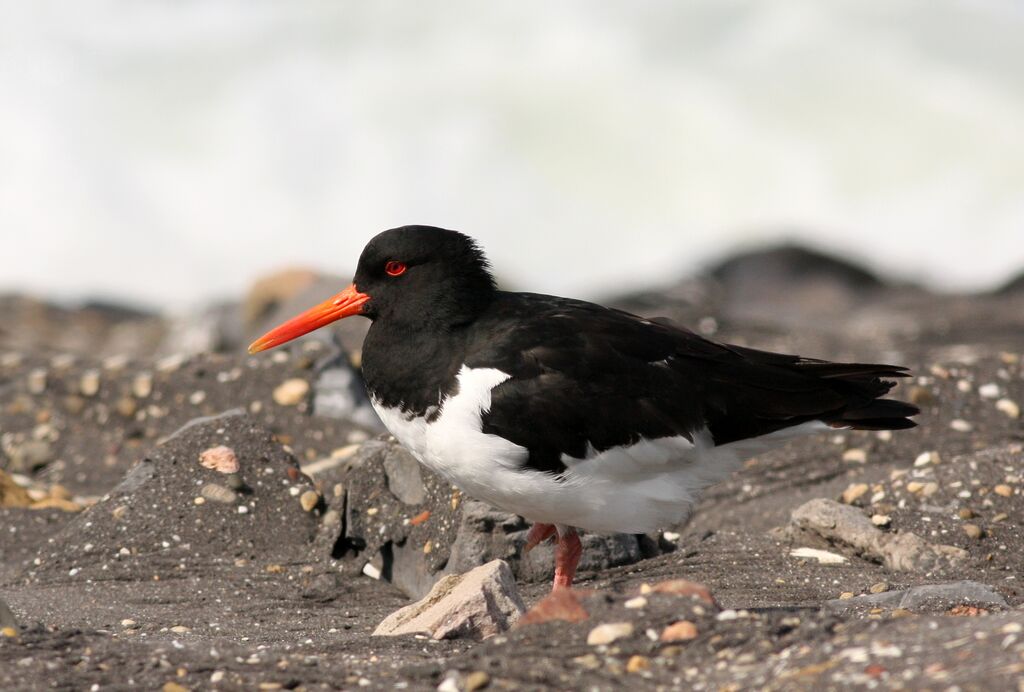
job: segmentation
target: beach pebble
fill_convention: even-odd
[[[680,620],[666,627],[662,632],[660,636],[660,641],[665,642],[671,642],[688,641],[697,637],[698,631],[695,624],[686,620]]]
[[[841,497],[843,504],[853,504],[858,499],[864,495],[869,491],[869,486],[865,483],[855,483],[846,488],[843,492]]]
[[[997,401],[995,405],[996,409],[1013,419],[1019,419],[1021,414],[1020,406],[1013,400],[1006,398],[1002,398]]]
[[[1000,389],[997,383],[988,383],[978,387],[978,393],[981,398],[988,399],[994,399],[1000,396]]]
[[[303,493],[300,497],[300,503],[303,509],[308,512],[311,511],[316,507],[320,500],[320,495],[314,491],[310,490]]]
[[[963,531],[969,538],[976,539],[982,538],[983,534],[983,530],[978,525],[971,523],[967,523],[962,526]]]
[[[950,428],[958,432],[971,432],[973,429],[973,425],[969,422],[965,420],[961,419],[953,419],[950,423]]]
[[[936,451],[926,451],[917,456],[914,462],[914,467],[922,467],[931,464],[939,464],[941,460],[939,453]]]
[[[84,372],[80,379],[79,386],[80,393],[84,396],[89,397],[93,397],[99,392],[100,384],[100,374],[98,370],[92,369]]]
[[[867,462],[867,454],[865,450],[858,448],[853,448],[845,451],[842,456],[843,461],[850,463],[858,463],[862,464]]]
[[[237,457],[233,449],[223,445],[205,449],[200,455],[200,462],[203,467],[227,474],[237,473],[240,469],[240,465]]]
[[[37,368],[29,372],[26,383],[29,393],[34,394],[40,394],[46,391],[48,375],[47,370],[41,368]]]
[[[1008,497],[1012,496],[1013,492],[1012,486],[1005,484],[1000,484],[993,487],[993,492],[998,495],[1004,497]]]
[[[587,645],[604,645],[609,644],[619,639],[631,636],[634,631],[634,625],[629,622],[617,622],[615,623],[607,623],[596,626],[589,633],[587,639]]]
[[[309,392],[309,384],[306,380],[299,378],[293,378],[285,381],[273,390],[273,398],[276,403],[281,406],[294,406],[301,402]]]
[[[200,495],[204,498],[211,501],[227,504],[234,504],[237,500],[237,494],[230,489],[218,484],[208,483],[203,486],[200,491]]]

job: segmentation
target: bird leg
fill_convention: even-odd
[[[570,588],[583,551],[579,536],[573,527],[557,527],[558,538],[555,550],[555,572],[552,591],[562,588]]]
[[[552,537],[556,532],[556,528],[553,524],[535,523],[528,532],[526,542],[523,551],[523,555],[527,554],[538,545]]]

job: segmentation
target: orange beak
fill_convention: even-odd
[[[273,348],[340,319],[361,313],[363,304],[369,300],[370,296],[359,292],[354,283],[335,296],[276,327],[258,339],[249,346],[248,351],[251,354]]]

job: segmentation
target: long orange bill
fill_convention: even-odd
[[[337,295],[276,327],[252,343],[248,349],[250,354],[273,348],[340,319],[360,313],[363,306],[371,297],[359,292],[354,283]]]

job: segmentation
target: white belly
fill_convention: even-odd
[[[481,417],[491,406],[491,390],[511,376],[497,369],[463,367],[458,374],[458,392],[444,401],[441,414],[429,423],[426,416],[414,417],[371,400],[384,425],[419,461],[473,497],[536,522],[560,524],[602,533],[643,533],[686,520],[702,489],[726,477],[749,457],[797,434],[811,431],[806,424],[761,438],[715,447],[706,431],[697,432],[693,442],[681,436],[642,441],[636,444],[592,453],[583,459],[562,456],[567,469],[561,476],[525,468],[529,450],[504,438],[482,432]]]

